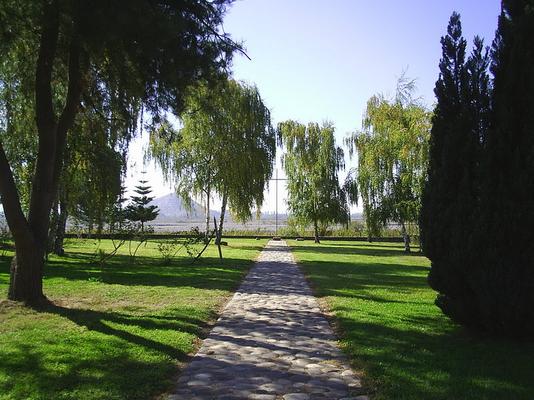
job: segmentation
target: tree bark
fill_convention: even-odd
[[[217,238],[219,236],[218,232],[217,223],[216,217],[214,215],[214,231]],[[222,254],[221,245],[219,241],[218,243],[216,243],[218,249],[219,257],[222,261]]]
[[[410,243],[410,237],[407,231],[404,221],[401,221],[401,232],[403,237],[404,245],[404,250],[406,253],[410,253],[411,252]]]
[[[8,292],[8,298],[12,300],[20,300],[36,304],[42,301],[44,297],[42,290],[42,276],[44,249],[40,257],[33,235],[20,205],[20,201],[12,173],[2,145],[0,144],[0,192],[5,215],[10,230],[15,241],[16,255],[11,262],[10,281]],[[20,264],[25,264],[25,268],[18,268]],[[31,256],[37,256],[35,259]]]
[[[318,228],[318,224],[317,220],[314,220],[314,242],[316,243],[320,243]]]
[[[36,305],[41,303],[46,299],[43,293],[42,284],[42,278],[44,263],[44,255],[45,251],[44,247],[33,241],[23,242],[19,240],[16,244],[16,254],[11,263],[10,280],[8,295],[9,299],[14,300],[23,301],[30,305]]]
[[[205,221],[206,225],[205,230],[205,241],[207,241],[209,237],[210,233],[210,187],[208,186],[205,192],[206,193],[205,212]]]
[[[227,204],[228,197],[226,193],[225,192],[222,199],[221,212],[219,223],[219,226],[217,230],[217,236],[215,244],[220,245],[222,238],[223,225],[224,223],[225,215]]]

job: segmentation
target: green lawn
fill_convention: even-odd
[[[38,312],[4,300],[0,301],[0,399],[41,399],[45,400],[76,399],[150,399],[172,388],[174,375],[196,347],[225,302],[237,286],[266,241],[228,239],[229,246],[223,248],[225,259],[220,263],[214,245],[208,248],[199,262],[192,264],[190,259],[185,257],[170,265],[163,265],[154,243],[142,248],[135,264],[131,263],[126,250],[101,268],[93,261],[96,248],[93,240],[69,240],[65,257],[52,257],[48,263],[44,281],[45,293],[54,304]],[[0,299],[6,299],[10,254],[0,258]],[[102,242],[101,246],[110,250],[110,242]]]
[[[400,244],[352,242],[324,242],[319,245],[308,242],[289,241],[296,257],[303,267],[317,294],[332,313],[342,337],[342,346],[349,356],[355,368],[364,372],[366,385],[374,391],[374,399],[534,399],[534,344],[480,337],[465,331],[448,320],[433,303],[436,294],[425,283],[430,261],[420,255],[404,255]]]

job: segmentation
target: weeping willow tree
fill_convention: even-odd
[[[307,126],[291,120],[283,122],[278,125],[278,132],[280,144],[284,146],[285,150],[282,160],[287,179],[288,197],[288,207],[291,212],[302,225],[313,224],[315,240],[319,244],[319,225],[331,223],[347,223],[350,216],[347,201],[347,194],[345,188],[339,186],[338,171],[344,168],[344,154],[342,149],[336,146],[334,134],[334,126],[330,123],[325,123],[321,126],[316,123],[309,123]]]
[[[364,216],[368,229],[368,237],[378,236],[388,222],[397,222],[401,228],[406,251],[410,252],[410,237],[407,230],[407,223],[416,223],[421,206],[421,196],[425,178],[428,160],[428,148],[431,114],[412,95],[415,88],[414,81],[401,77],[398,82],[396,93],[394,99],[388,99],[382,95],[374,95],[368,102],[364,117],[362,130],[345,139],[351,155],[358,153],[358,166],[348,177],[347,184],[357,185],[363,204]]]
[[[155,159],[162,169],[167,180],[175,183],[177,193],[190,208],[194,198],[200,198],[204,201],[206,216],[206,235],[208,235],[210,223],[210,201],[213,195],[218,195],[222,202],[217,241],[220,241],[227,207],[239,222],[252,218],[252,208],[260,209],[264,199],[264,190],[272,174],[276,145],[275,133],[271,125],[270,114],[256,87],[229,80],[221,82],[214,87],[200,85],[193,89],[187,98],[185,111],[182,115],[183,127],[179,130],[174,129],[169,123],[165,123],[151,133],[148,157]]]

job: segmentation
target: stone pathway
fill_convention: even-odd
[[[196,355],[180,376],[175,393],[169,397],[173,400],[213,399],[224,400],[236,399],[291,400],[318,399],[368,399],[361,392],[361,383],[350,369],[345,358],[336,345],[336,339],[327,321],[322,314],[317,302],[285,243],[281,241],[271,241],[261,253],[259,259],[223,312],[220,318]]]

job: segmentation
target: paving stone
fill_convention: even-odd
[[[284,395],[283,398],[285,400],[307,400],[311,397],[308,394],[304,393],[291,393]]]
[[[367,400],[367,396],[349,397],[362,393],[360,380],[350,369],[343,355],[337,346],[335,337],[308,285],[284,241],[271,241],[260,255],[259,259],[224,310],[212,331],[190,364],[186,367],[177,381],[177,389],[170,398],[188,400],[198,399],[315,400],[327,400],[350,399]],[[359,389],[356,394],[352,389]]]
[[[266,394],[251,394],[250,397],[251,400],[274,400],[276,399],[276,395]]]

